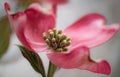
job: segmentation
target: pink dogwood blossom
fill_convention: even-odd
[[[55,27],[56,19],[54,14],[50,11],[46,11],[41,8],[39,4],[33,4],[27,9],[23,12],[18,12],[14,14],[13,15],[10,11],[10,7],[8,3],[5,3],[5,6],[6,12],[10,21],[11,25],[16,33],[16,34],[18,38],[24,46],[30,50],[37,52],[39,52],[46,51],[49,59],[52,63],[59,67],[68,69],[77,68],[82,70],[86,70],[98,73],[105,74],[109,74],[111,73],[111,69],[109,64],[108,62],[104,60],[94,61],[90,58],[90,52],[89,48],[91,48],[97,46],[106,42],[117,32],[119,28],[119,24],[114,24],[110,26],[105,25],[105,19],[102,15],[94,13],[95,14],[89,14],[79,19],[74,23],[68,27],[64,30],[63,31],[54,29]]]

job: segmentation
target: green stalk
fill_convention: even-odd
[[[49,61],[49,65],[47,77],[53,77],[55,72],[57,68],[57,66],[56,66],[50,62]]]
[[[46,74],[44,73],[43,72],[42,77],[46,77]]]

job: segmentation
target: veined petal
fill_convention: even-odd
[[[81,45],[83,45],[91,48],[92,47],[102,44],[109,40],[118,30],[120,26],[119,24],[114,24],[110,26],[107,26],[103,23],[105,23],[105,18],[102,16],[98,14],[90,14],[88,15],[87,15],[80,19],[76,22],[70,26],[66,28],[64,32],[71,38],[72,42],[72,46]]]
[[[89,50],[85,47],[78,47],[74,49],[69,53],[62,53],[60,52],[61,53],[57,52],[48,53],[47,55],[51,62],[57,66],[60,67],[70,69],[71,68],[75,68],[80,66],[81,64],[82,66],[83,58],[85,55],[84,56],[85,51],[87,51]]]
[[[57,66],[63,68],[69,69],[73,68],[77,68],[82,70],[86,70],[97,73],[106,74],[110,74],[111,71],[110,66],[107,62],[103,60],[99,62],[96,62],[90,59],[89,49],[85,47],[79,47],[81,46],[77,47],[73,49],[72,49],[70,53],[53,53],[55,52],[51,53],[48,53],[47,55],[51,62]]]
[[[103,74],[105,74],[109,75],[111,72],[111,68],[108,62],[104,60],[101,60],[96,62],[90,59],[89,58],[88,56],[88,61],[84,64],[79,67],[78,68],[78,69],[91,71],[92,72]]]
[[[43,11],[39,4],[32,4],[25,12],[27,18],[26,22],[25,31],[26,38],[30,40],[31,41],[37,42],[38,43],[42,41],[43,41],[43,40],[42,36],[43,32],[47,32],[49,29],[53,29],[55,26],[55,20],[54,13],[53,15],[50,11],[50,13]]]
[[[43,11],[43,10],[40,6],[39,4],[35,3],[30,6],[25,12],[19,12],[15,14],[10,14],[10,8],[8,3],[5,3],[5,8],[11,24],[15,31],[19,39],[23,45],[29,49],[37,51],[41,51],[41,50],[42,46],[44,48],[42,45],[41,47],[41,43],[44,44],[44,40],[42,38],[42,33],[48,31],[50,29],[54,28],[55,26],[55,19],[54,14],[51,13],[53,12],[48,12],[50,13]]]

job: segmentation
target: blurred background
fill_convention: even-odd
[[[57,28],[62,29],[63,29],[69,25],[74,22],[79,18],[84,15],[90,13],[99,13],[105,16],[107,20],[107,24],[116,23],[120,23],[120,4],[119,6],[120,0],[69,0],[71,1],[67,4],[58,6],[58,13],[57,24]],[[102,58],[107,60],[110,64],[112,68],[112,74],[110,75],[104,75],[93,73],[92,72],[75,69],[68,70],[66,69],[62,69],[56,73],[54,77],[120,77],[120,72],[119,74],[120,68],[119,69],[120,61],[120,40],[120,31],[118,31],[116,35],[108,42],[100,46],[91,49],[91,55],[92,59],[100,59]],[[0,59],[0,77],[41,77],[41,75],[35,72],[32,68],[29,63],[22,55],[18,48],[15,44],[20,44],[14,32],[12,32],[11,35],[10,40],[10,44],[7,51]],[[6,14],[4,10],[4,2],[9,2],[11,6],[13,11],[16,11],[17,2],[16,4],[12,1],[14,0],[0,0],[0,19],[4,17]],[[41,55],[45,65],[45,69],[47,70],[48,66],[48,61],[47,57],[43,54],[39,54]],[[2,37],[1,35],[0,38]]]

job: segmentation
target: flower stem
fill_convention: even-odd
[[[46,76],[45,72],[43,75],[42,73],[42,77],[46,77]]]
[[[46,77],[46,74],[45,69],[42,74],[42,77]]]
[[[50,62],[49,61],[49,65],[47,77],[53,77],[55,72],[57,68],[57,66],[56,66]]]

